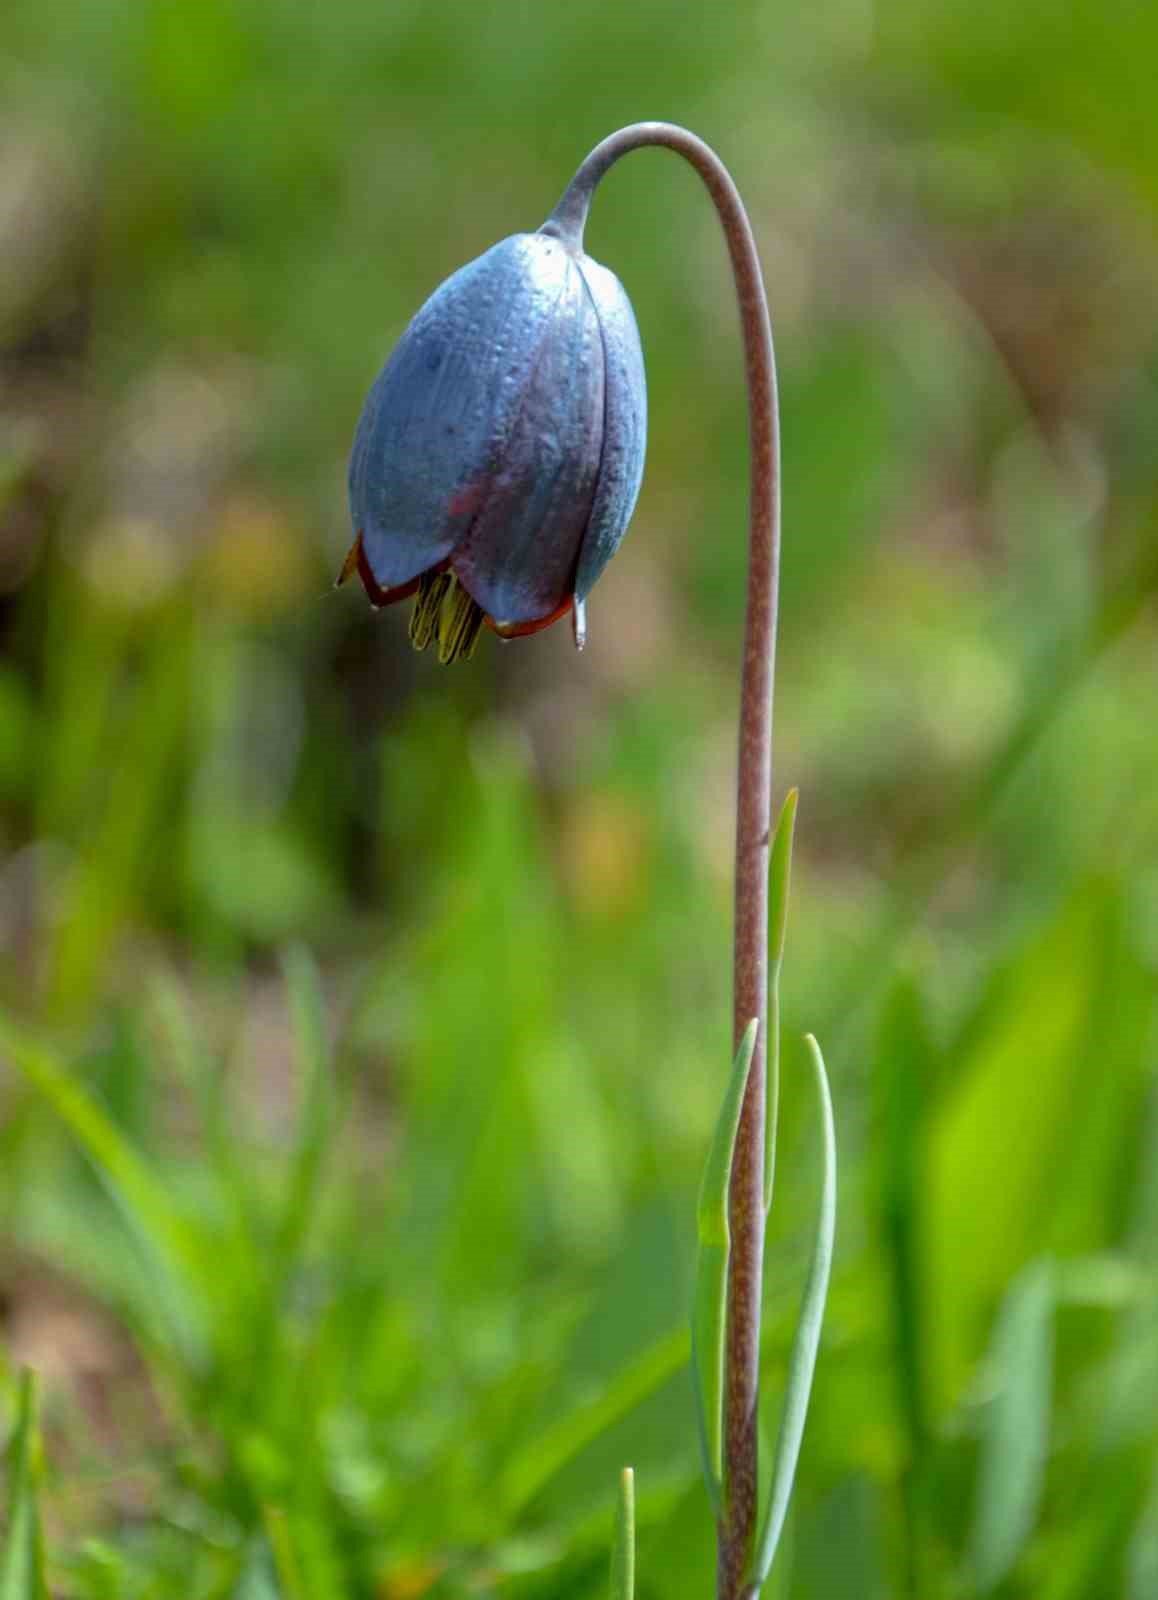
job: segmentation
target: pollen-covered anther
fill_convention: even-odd
[[[453,575],[446,570],[435,573],[425,573],[420,577],[409,629],[410,639],[416,650],[423,651],[440,635],[440,615],[444,601],[454,583]]]
[[[472,656],[485,620],[485,613],[463,588],[452,580],[453,585],[443,603],[439,621],[438,637],[439,641],[438,658],[443,665],[459,659],[468,659]]]

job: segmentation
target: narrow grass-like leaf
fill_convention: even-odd
[[[971,1542],[971,1562],[980,1591],[989,1591],[1008,1573],[1032,1529],[1036,1517],[1048,1445],[1052,1387],[1054,1290],[1052,1263],[1041,1260],[1023,1271],[1009,1292],[997,1321],[989,1357],[994,1391],[988,1407],[981,1448],[977,1502]]]
[[[249,1340],[253,1365],[252,1381],[258,1409],[274,1403],[286,1377],[293,1344],[284,1339],[283,1319],[301,1273],[304,1252],[319,1209],[319,1195],[335,1120],[333,1088],[321,982],[313,959],[303,947],[294,947],[283,958],[300,1093],[294,1143],[272,1229],[267,1259],[262,1265],[263,1291],[254,1313]]]
[[[699,1430],[705,1479],[714,1508],[719,1511],[722,1493],[723,1411],[727,1276],[730,1247],[728,1196],[735,1141],[757,1037],[758,1021],[753,1018],[742,1037],[735,1059],[703,1175],[697,1211],[698,1247],[692,1318],[692,1349]]]
[[[880,1152],[877,1200],[880,1231],[890,1278],[890,1295],[895,1336],[897,1377],[911,1460],[922,1458],[928,1429],[925,1413],[925,1381],[922,1369],[925,1335],[922,1318],[920,1231],[927,1087],[933,1050],[925,1022],[920,993],[914,980],[907,975],[895,981],[885,1011],[879,1040],[877,1069],[873,1073]]]
[[[622,1471],[616,1508],[611,1562],[610,1591],[611,1600],[634,1600],[635,1536],[634,1474],[628,1466]]]
[[[293,1165],[279,1231],[277,1253],[283,1270],[291,1267],[306,1235],[314,1212],[325,1152],[333,1123],[333,1085],[321,982],[314,960],[300,945],[287,952],[283,964],[289,999],[302,1092]]]
[[[774,1184],[779,1098],[780,1034],[780,1006],[779,981],[786,940],[792,854],[798,790],[794,788],[786,794],[776,826],[770,854],[768,894],[769,949],[768,954],[768,1019],[765,1043],[766,1065],[766,1113],[764,1205],[766,1214],[770,1210]]]
[[[687,1361],[689,1348],[687,1331],[682,1327],[652,1345],[594,1397],[548,1429],[537,1434],[524,1451],[514,1457],[503,1474],[500,1484],[500,1498],[507,1521],[512,1521],[536,1495],[560,1471],[584,1449],[666,1383]]]
[[[872,1076],[876,1159],[875,1207],[891,1315],[892,1353],[900,1418],[905,1429],[905,1465],[900,1474],[900,1513],[909,1591],[921,1595],[928,1585],[924,1571],[930,1541],[926,1529],[931,1508],[926,1402],[929,1325],[923,1281],[924,1171],[929,1100],[937,1069],[936,1051],[926,1023],[920,989],[911,973],[899,973],[891,986],[880,1027]]]
[[[270,1556],[265,1541],[255,1540],[240,1576],[230,1595],[230,1600],[281,1600],[271,1572]]]
[[[284,1600],[307,1600],[307,1593],[286,1513],[281,1507],[265,1506],[264,1519],[267,1537],[273,1554],[279,1589]]]
[[[805,1036],[813,1066],[821,1114],[822,1152],[822,1189],[815,1240],[799,1318],[789,1360],[783,1408],[774,1457],[767,1507],[752,1569],[754,1587],[759,1588],[768,1577],[787,1513],[803,1434],[818,1349],[834,1246],[837,1181],[836,1146],[831,1099],[821,1050],[812,1035]]]
[[[1126,1600],[1151,1600],[1158,1591],[1158,1467],[1151,1470],[1149,1490],[1141,1516],[1131,1536],[1126,1556]]]
[[[884,1011],[871,1078],[873,1090],[876,1222],[887,1275],[896,1395],[905,1435],[905,1463],[899,1480],[902,1539],[910,1594],[923,1593],[928,1586],[925,1571],[932,1530],[929,1524],[932,1505],[927,1404],[928,1317],[923,1282],[925,1259],[923,1245],[925,1170],[929,1106],[937,1074],[936,1050],[927,1027],[920,989],[912,974],[902,971],[894,979]]]
[[[26,1371],[21,1374],[18,1391],[16,1419],[8,1454],[7,1475],[7,1528],[0,1556],[0,1600],[50,1600],[45,1575],[38,1498],[40,1468],[37,1426],[35,1381],[31,1373]]]
[[[187,1003],[176,982],[167,973],[152,975],[149,987],[149,1009],[165,1048],[166,1057],[200,1111],[205,1146],[225,1206],[236,1226],[235,1255],[248,1281],[255,1289],[266,1285],[269,1275],[267,1239],[263,1238],[252,1165],[246,1158],[234,1109],[228,1096],[229,1070],[227,1063],[214,1060],[207,1052],[189,1014]]]
[[[142,653],[133,676],[134,687],[111,716],[93,753],[105,774],[106,802],[92,817],[85,815],[85,847],[66,882],[60,914],[45,936],[43,953],[50,1010],[56,1015],[77,1015],[96,990],[102,969],[127,918],[133,896],[152,859],[164,822],[165,799],[180,741],[188,684],[188,629],[173,621],[163,649]],[[79,771],[74,803],[93,792],[86,771]],[[102,677],[113,662],[103,651],[99,667]],[[92,685],[79,685],[87,712]]]
[[[50,1050],[27,1036],[0,1013],[0,1049],[36,1088],[85,1151],[130,1223],[152,1253],[161,1269],[163,1292],[158,1294],[173,1329],[191,1363],[199,1364],[204,1328],[208,1282],[207,1265],[197,1234],[175,1207],[150,1169],[98,1105]]]

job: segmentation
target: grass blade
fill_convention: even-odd
[[[151,1252],[161,1270],[160,1299],[172,1329],[192,1365],[201,1365],[209,1271],[197,1234],[175,1207],[150,1169],[104,1112],[49,1049],[28,1037],[0,1013],[0,1049],[43,1096],[95,1166],[131,1226]]]
[[[265,1541],[255,1540],[237,1583],[231,1592],[230,1600],[282,1600],[271,1572],[271,1558]]]
[[[768,1020],[766,1041],[766,1108],[764,1204],[766,1215],[771,1206],[774,1182],[779,1096],[780,1037],[780,1005],[779,982],[786,940],[792,850],[799,790],[792,788],[785,797],[774,833],[770,855],[768,894],[768,915],[769,933]]]
[[[251,1162],[247,1160],[235,1110],[228,1093],[230,1068],[226,1062],[214,1060],[208,1055],[189,1014],[186,999],[171,976],[155,974],[149,987],[149,1011],[164,1045],[167,1060],[198,1107],[205,1146],[224,1209],[234,1223],[236,1242],[233,1252],[248,1284],[258,1291],[265,1290],[269,1277],[268,1251],[258,1207]]]
[[[610,1600],[634,1600],[635,1537],[634,1471],[628,1466],[621,1474],[615,1521],[611,1563]]]
[[[507,1522],[513,1522],[541,1489],[587,1447],[667,1382],[686,1363],[688,1356],[688,1336],[686,1328],[680,1328],[653,1344],[589,1401],[528,1442],[529,1446],[512,1460],[501,1478],[499,1496]]]
[[[900,1500],[908,1594],[915,1595],[926,1592],[925,1567],[932,1535],[927,1378],[928,1341],[923,1242],[926,1146],[931,1086],[936,1080],[935,1048],[927,1028],[920,990],[913,976],[901,973],[894,983],[884,1010],[873,1073],[875,1143],[879,1151],[874,1185],[876,1222],[887,1277],[896,1395],[905,1441],[905,1462],[900,1475]]]
[[[283,1276],[293,1270],[314,1216],[329,1138],[334,1126],[334,1091],[323,994],[318,969],[309,953],[300,946],[291,948],[285,955],[283,967],[287,988],[302,1092],[296,1144],[276,1245],[277,1262]]]
[[[705,1479],[714,1508],[719,1511],[722,1494],[723,1408],[727,1275],[730,1247],[728,1196],[735,1141],[757,1037],[758,1022],[753,1018],[739,1044],[704,1172],[697,1209],[698,1249],[692,1318],[692,1350],[699,1430]]]
[[[16,1421],[9,1449],[7,1530],[0,1556],[0,1600],[50,1600],[44,1568],[38,1497],[40,1466],[36,1411],[35,1380],[29,1371],[21,1374],[18,1391]]]
[[[260,1268],[260,1286],[249,1339],[254,1408],[259,1414],[276,1405],[296,1359],[294,1343],[284,1338],[284,1322],[320,1210],[320,1198],[330,1140],[336,1120],[324,1001],[319,974],[311,956],[303,947],[293,947],[282,957],[300,1093],[294,1141],[269,1235],[266,1258]]]
[[[920,993],[913,978],[905,976],[893,985],[881,1029],[874,1083],[877,1094],[878,1144],[881,1150],[877,1188],[878,1220],[889,1277],[895,1341],[895,1363],[910,1455],[914,1461],[922,1456],[928,1431],[923,1370],[925,1331],[922,1325],[921,1243],[920,1234],[925,1129],[933,1047],[927,1032]]]
[[[266,1533],[273,1556],[279,1587],[284,1600],[307,1600],[307,1594],[286,1513],[283,1508],[266,1505],[263,1509]]]
[[[801,1445],[819,1343],[834,1247],[837,1185],[837,1158],[831,1098],[822,1056],[816,1040],[809,1034],[806,1039],[814,1070],[821,1113],[822,1149],[822,1191],[815,1239],[798,1323],[790,1356],[781,1422],[776,1445],[767,1508],[753,1566],[753,1584],[759,1589],[769,1574],[787,1513]]]
[[[1049,1261],[1040,1261],[1027,1268],[1014,1283],[1001,1310],[993,1337],[991,1360],[994,1393],[988,1409],[982,1442],[977,1501],[971,1546],[971,1564],[982,1593],[995,1587],[1011,1568],[1036,1519],[1049,1436],[1053,1358],[1054,1275]]]

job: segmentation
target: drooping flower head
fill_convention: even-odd
[[[416,594],[410,637],[419,650],[437,639],[441,661],[470,655],[484,622],[505,638],[535,632],[573,610],[577,643],[583,644],[584,600],[624,535],[639,492],[645,450],[646,386],[638,331],[629,300],[617,278],[549,222],[538,232],[504,239],[444,282],[414,317],[372,387],[359,422],[348,474],[354,541],[338,582],[357,571],[372,602],[379,607]]]

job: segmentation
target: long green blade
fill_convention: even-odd
[[[728,1220],[728,1197],[735,1141],[757,1037],[758,1021],[751,1020],[738,1048],[704,1172],[697,1211],[698,1249],[692,1320],[692,1347],[700,1438],[705,1478],[714,1507],[719,1510],[722,1494],[723,1399],[727,1280],[730,1240]]]
[[[283,963],[302,1090],[302,1106],[288,1185],[274,1247],[277,1275],[287,1278],[296,1265],[316,1211],[326,1155],[335,1120],[334,1091],[321,981],[312,956],[302,947],[292,947],[285,956]]]
[[[42,1095],[85,1152],[122,1209],[123,1214],[153,1254],[159,1268],[158,1303],[163,1306],[173,1332],[194,1364],[202,1359],[206,1302],[212,1276],[196,1233],[174,1205],[146,1162],[132,1147],[97,1102],[91,1098],[52,1051],[27,1035],[0,1013],[0,1049]]]
[[[612,1600],[633,1600],[634,1588],[635,1539],[634,1476],[632,1468],[628,1467],[621,1474],[616,1511],[611,1563],[610,1594]]]
[[[821,1113],[822,1151],[822,1188],[816,1233],[799,1319],[790,1356],[782,1416],[776,1445],[767,1508],[753,1566],[753,1583],[758,1589],[768,1577],[784,1525],[798,1461],[819,1343],[834,1247],[837,1181],[837,1158],[831,1098],[822,1055],[816,1040],[810,1035],[805,1037],[813,1065]]]
[[[987,1407],[981,1445],[977,1498],[970,1550],[971,1562],[979,1590],[987,1593],[1008,1574],[1030,1534],[1036,1519],[1048,1453],[1053,1369],[1054,1272],[1049,1260],[1039,1260],[1024,1270],[1009,1292],[997,1321],[990,1352],[993,1395]]]
[[[592,1443],[650,1397],[687,1364],[689,1340],[687,1327],[680,1327],[656,1341],[589,1400],[531,1439],[527,1447],[511,1461],[499,1481],[498,1497],[505,1519],[512,1524],[540,1490]]]
[[[272,1553],[280,1591],[285,1600],[307,1600],[307,1592],[285,1509],[266,1505],[263,1509],[266,1533]]]
[[[766,1112],[764,1205],[766,1214],[770,1210],[773,1192],[778,1121],[780,1045],[780,1005],[779,982],[785,947],[795,820],[799,791],[793,787],[786,796],[776,825],[770,855],[768,894],[768,1019],[765,1043],[766,1057]]]
[[[0,1555],[0,1600],[49,1600],[43,1561],[43,1549],[38,1500],[39,1474],[39,1442],[37,1433],[35,1384],[31,1374],[26,1371],[21,1376],[18,1393],[16,1420],[9,1450],[7,1478],[8,1498],[7,1529]]]

